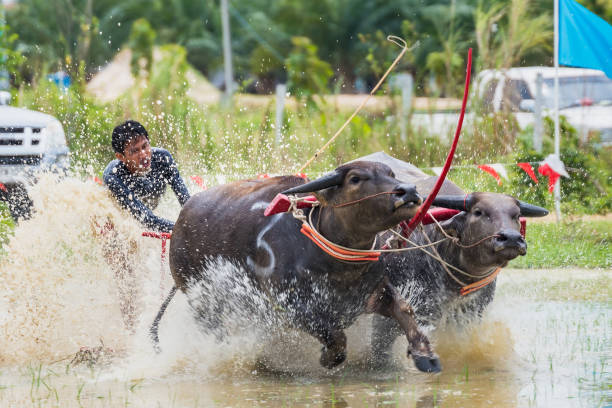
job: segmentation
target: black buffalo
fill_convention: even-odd
[[[439,361],[431,349],[427,338],[419,331],[410,308],[384,279],[383,268],[372,269],[373,262],[348,262],[340,261],[324,252],[300,232],[301,222],[289,214],[279,214],[269,217],[263,215],[264,208],[280,191],[289,194],[314,193],[322,205],[312,209],[313,223],[328,240],[346,247],[370,250],[377,234],[413,216],[421,200],[414,186],[397,180],[388,165],[372,162],[355,162],[341,166],[322,178],[306,183],[300,177],[286,176],[260,180],[248,180],[215,187],[194,196],[184,205],[175,225],[170,246],[170,266],[176,286],[187,293],[192,285],[208,280],[215,271],[210,266],[219,259],[226,259],[245,271],[262,295],[283,311],[287,322],[317,338],[323,345],[320,363],[330,369],[346,359],[346,338],[344,331],[362,312],[374,312],[392,318],[407,335],[412,356],[418,368],[424,371],[439,371]],[[158,319],[152,328],[155,339]],[[200,313],[207,313],[205,308],[199,308]]]
[[[424,226],[422,230],[415,231],[410,238],[417,245],[423,245],[450,237],[454,237],[435,245],[437,252],[444,261],[451,265],[445,268],[440,261],[420,250],[414,250],[386,255],[373,267],[382,271],[415,311],[417,324],[438,327],[446,319],[460,324],[478,318],[493,298],[495,289],[495,280],[480,289],[465,295],[459,294],[462,287],[479,281],[518,256],[526,254],[527,246],[520,232],[519,216],[542,216],[548,213],[545,209],[522,202],[508,195],[492,193],[473,193],[468,195],[440,196],[434,201],[434,205],[460,210],[461,212],[438,226],[434,224]],[[374,316],[372,344],[375,361],[382,365],[388,360],[390,348],[399,333],[397,324],[392,320]],[[446,183],[445,192],[461,192],[453,183]],[[416,183],[426,192],[432,183]],[[429,252],[433,252],[433,248],[426,248]]]

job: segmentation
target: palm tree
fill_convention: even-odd
[[[480,2],[474,16],[476,28],[476,34],[482,68],[507,68],[521,64],[530,53],[543,51],[549,54],[552,48],[552,19],[549,13],[543,12],[531,18],[533,7],[532,0],[511,0],[510,4],[497,3],[489,4],[488,8],[484,9],[484,2]]]

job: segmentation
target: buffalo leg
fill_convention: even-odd
[[[177,291],[177,286],[173,286],[173,287],[164,301],[161,306],[149,330],[150,336],[154,344],[155,351],[159,353],[161,351],[159,347],[159,340],[158,333],[159,323],[168,305]]]
[[[398,323],[402,330],[406,335],[408,342],[408,353],[412,358],[416,366],[420,371],[427,372],[441,372],[441,367],[439,359],[432,350],[428,338],[420,331],[416,321],[414,312],[406,300],[404,300],[393,286],[386,279],[376,292],[372,295],[368,301],[367,310],[370,312],[375,312],[383,316],[392,318]]]
[[[373,316],[372,323],[372,336],[371,340],[372,354],[372,361],[375,367],[382,367],[388,364],[391,358],[391,350],[392,346],[400,332],[397,322],[394,320],[377,314]]]
[[[321,352],[320,363],[323,367],[330,369],[335,367],[345,361],[346,357],[346,351],[347,339],[345,333],[340,329],[324,329],[311,333],[324,345]]]

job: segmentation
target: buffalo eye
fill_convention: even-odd
[[[355,184],[359,183],[360,182],[360,178],[357,176],[351,176],[349,180],[350,183]]]
[[[477,217],[479,217],[483,215],[483,212],[479,209],[475,209],[477,210],[474,210],[473,214]]]

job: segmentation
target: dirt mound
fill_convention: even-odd
[[[112,102],[126,92],[135,85],[135,79],[131,72],[131,63],[132,53],[130,49],[124,49],[115,56],[112,61],[95,74],[86,86],[86,90],[99,101],[105,103]],[[219,99],[220,95],[220,91],[216,88],[205,78],[193,68],[189,67],[186,73],[189,88],[186,94],[199,104],[207,104],[216,103]],[[162,54],[159,49],[155,49],[153,55],[153,63],[159,62],[162,58]]]

